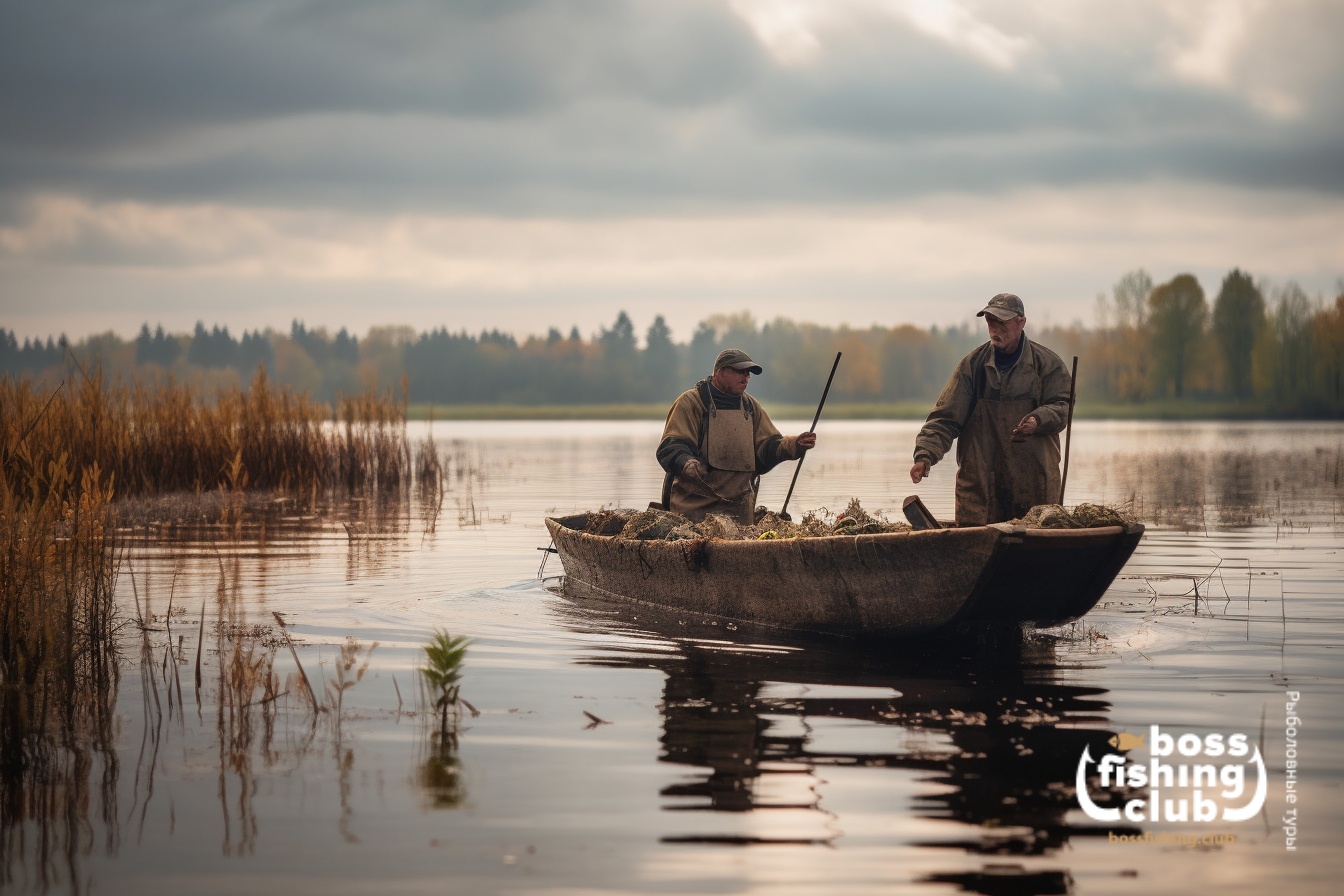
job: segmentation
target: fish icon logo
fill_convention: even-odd
[[[1144,735],[1134,735],[1127,732],[1121,732],[1112,736],[1107,742],[1112,747],[1122,752],[1126,752],[1144,746]]]

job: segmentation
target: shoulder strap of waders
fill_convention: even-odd
[[[700,398],[704,407],[702,418],[702,425],[697,444],[697,453],[704,458],[711,411],[714,407],[713,400],[710,390],[708,377],[698,382],[696,386]]]

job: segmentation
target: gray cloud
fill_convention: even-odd
[[[129,141],[193,126],[292,116],[334,114],[431,114],[457,118],[505,119],[554,112],[593,96],[619,94],[672,106],[711,101],[749,69],[755,46],[733,20],[701,4],[627,4],[602,0],[580,4],[516,0],[443,4],[421,0],[388,0],[375,4],[305,0],[239,0],[185,5],[164,0],[119,0],[115,7],[88,0],[56,0],[45,4],[8,3],[0,45],[6,77],[0,93],[11,113],[5,139],[58,147],[70,139]]]
[[[1344,102],[1337,34],[1344,33],[1344,4],[1326,0],[1262,4],[1218,0],[981,4],[966,0],[790,0],[814,29],[779,45],[740,0],[379,0],[0,0],[0,314],[33,333],[111,326],[132,333],[145,318],[188,330],[197,318],[243,328],[286,325],[292,315],[335,327],[392,324],[583,328],[588,333],[627,308],[641,323],[664,312],[682,339],[705,314],[750,306],[759,316],[952,323],[968,320],[977,298],[1007,289],[1030,297],[1037,321],[1089,319],[1094,298],[1126,270],[1143,264],[1160,280],[1191,269],[1210,290],[1232,265],[1321,294],[1337,285],[1344,227]],[[982,17],[949,31],[918,17],[929,8]]]
[[[500,0],[445,4],[416,0],[365,3],[264,0],[186,4],[157,0],[4,2],[0,47],[0,187],[8,200],[31,193],[74,193],[102,200],[229,201],[516,214],[642,212],[724,205],[828,201],[889,201],[936,192],[1177,177],[1215,183],[1344,192],[1344,103],[1336,87],[1341,63],[1329,37],[1344,31],[1340,4],[1302,2],[1291,16],[1268,15],[1204,83],[1172,75],[1173,23],[1159,5],[1092,29],[1019,17],[999,27],[1028,46],[1012,70],[996,68],[901,21],[872,17],[826,35],[818,57],[802,66],[778,64],[724,3]]]

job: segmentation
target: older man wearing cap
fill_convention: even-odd
[[[807,431],[796,436],[782,436],[758,402],[746,393],[752,375],[760,375],[764,370],[743,351],[731,348],[718,354],[712,374],[679,396],[669,411],[662,437],[655,456],[666,473],[663,491],[663,506],[698,522],[710,513],[725,514],[746,526],[753,523],[759,477],[784,461],[797,459],[817,442],[815,434]]]
[[[1014,294],[996,294],[978,314],[987,320],[989,341],[966,356],[948,381],[916,439],[911,479],[917,485],[957,440],[956,521],[958,525],[981,525],[1019,518],[1033,506],[1060,501],[1060,432],[1067,423],[1071,378],[1060,356],[1023,335],[1027,320],[1022,300]]]

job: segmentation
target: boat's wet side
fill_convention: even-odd
[[[568,577],[602,591],[657,605],[811,631],[870,636],[914,636],[951,622],[968,602],[1004,533],[990,526],[971,529],[756,541],[712,540],[658,541],[593,535],[573,530],[562,520],[546,520]]]
[[[665,539],[625,537],[619,524],[635,513],[581,514],[545,520],[570,588],[582,588],[653,605],[802,630],[880,639],[913,637],[953,625],[1018,624],[1040,628],[1058,626],[1081,618],[1097,603],[1132,554],[1144,531],[1142,524],[1076,529],[1032,529],[1013,524],[873,534],[782,539]]]

